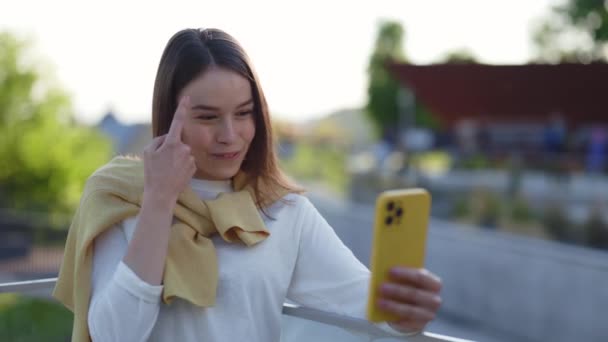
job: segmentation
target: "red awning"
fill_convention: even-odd
[[[559,113],[571,125],[602,123],[608,123],[608,64],[568,64],[548,65],[544,64],[512,65],[456,64],[423,65],[393,64],[388,66],[399,82],[413,90],[418,100],[435,112],[443,123],[450,125],[464,118],[474,118],[485,122],[508,121],[545,121],[555,113]]]

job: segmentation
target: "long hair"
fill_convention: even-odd
[[[220,67],[235,72],[249,80],[254,102],[254,119],[256,131],[240,170],[248,176],[248,184],[252,186],[257,200],[256,205],[263,210],[265,205],[270,203],[269,199],[274,198],[276,194],[267,192],[278,187],[301,194],[303,189],[292,183],[280,169],[277,159],[267,103],[258,78],[246,53],[239,43],[230,35],[218,29],[185,29],[174,34],[166,45],[159,64],[154,87],[152,110],[152,128],[154,137],[168,133],[178,102],[177,96],[184,87],[212,66]]]

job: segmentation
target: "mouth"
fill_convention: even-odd
[[[240,152],[241,151],[235,151],[237,152],[233,152],[218,154],[212,154],[212,155],[215,159],[226,160],[231,160],[235,159],[239,156]]]

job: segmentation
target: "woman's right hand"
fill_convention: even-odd
[[[183,143],[181,138],[183,126],[187,119],[187,115],[190,105],[188,96],[183,96],[174,115],[168,134],[156,137],[144,150],[144,196],[150,195],[157,200],[165,200],[174,205],[179,195],[188,185],[196,170],[195,160],[191,153],[191,148],[187,145]]]

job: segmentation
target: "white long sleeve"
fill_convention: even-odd
[[[368,286],[370,274],[368,270],[341,241],[327,222],[318,212],[308,199],[304,199],[302,205],[301,216],[296,220],[301,227],[301,235],[299,240],[297,261],[287,297],[300,305],[312,308],[339,313],[355,317],[364,318]]]
[[[122,225],[135,227],[136,221],[133,217],[124,221],[124,223],[111,228],[95,239],[92,275],[92,295],[89,308],[88,323],[91,337],[94,342],[117,341],[147,341],[154,326],[160,309],[160,298],[162,291],[162,286],[153,286],[140,279],[122,260],[127,250],[128,244]]]
[[[355,257],[350,249],[344,245],[333,229],[313,205],[305,198],[302,216],[297,221],[304,225],[302,228],[297,261],[287,298],[303,306],[341,314],[357,318],[366,319],[366,308],[370,278],[370,271]],[[401,336],[417,334],[417,330],[407,333],[394,330],[386,323],[379,323],[375,325],[392,335]]]

